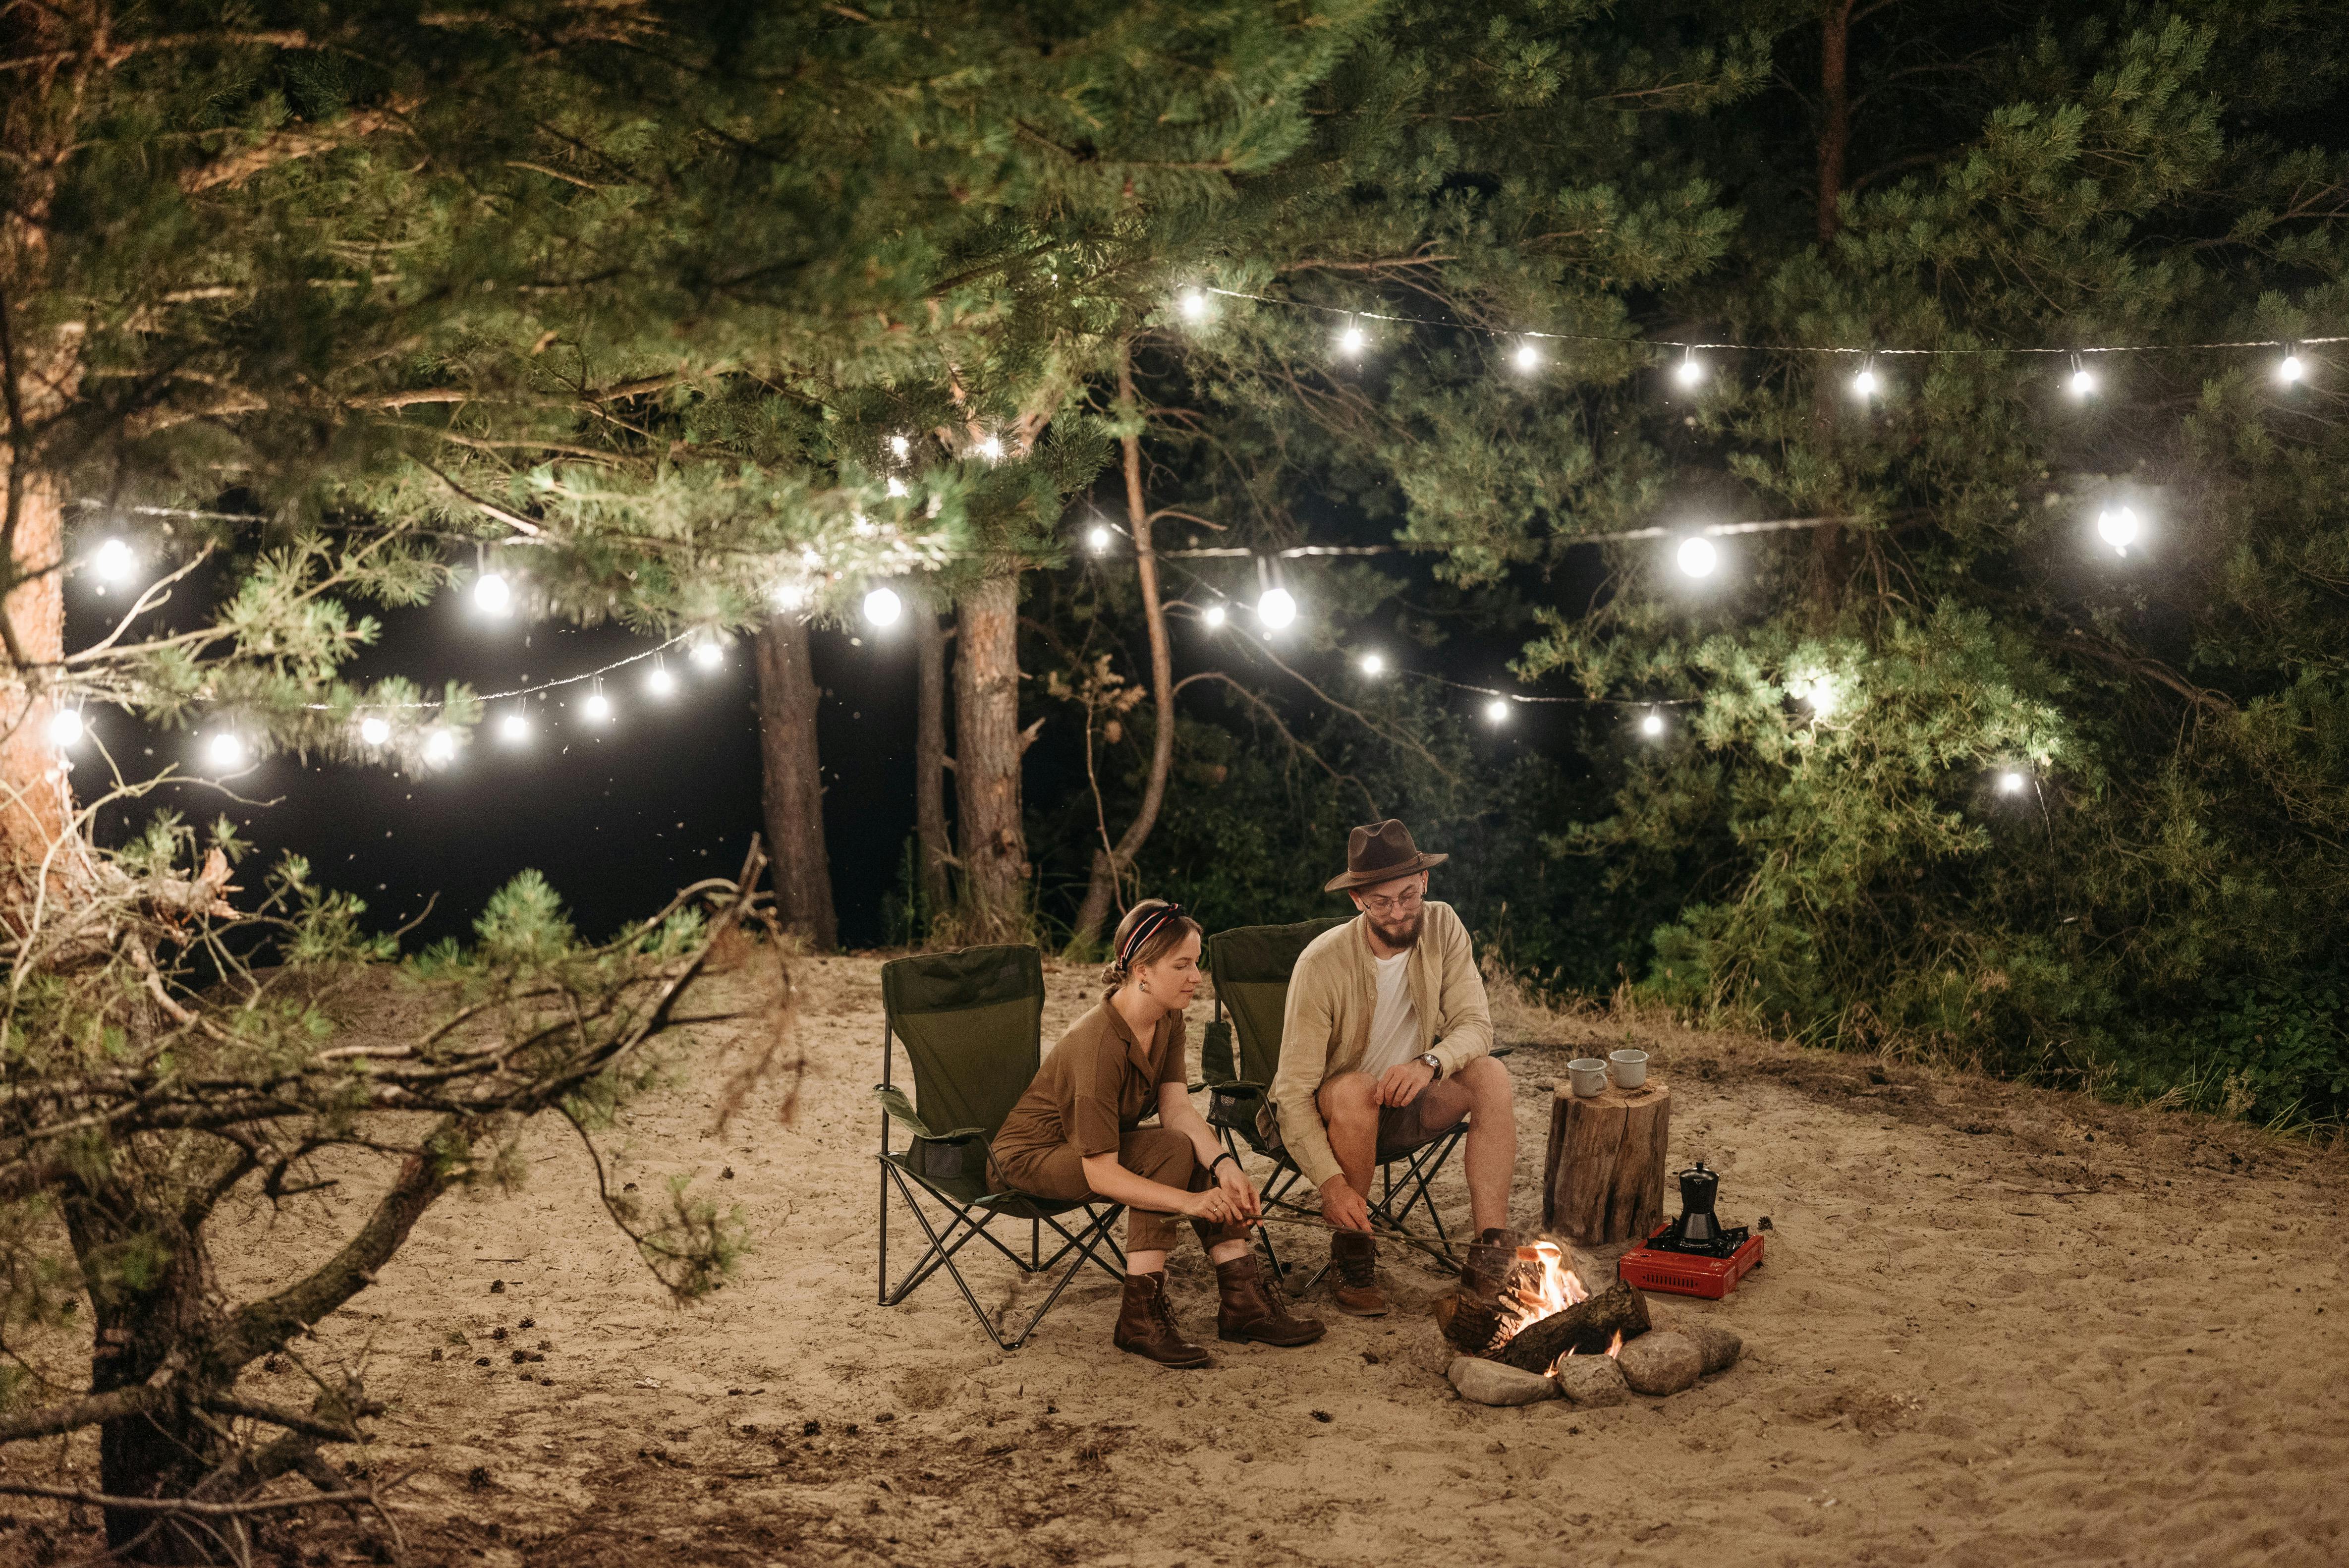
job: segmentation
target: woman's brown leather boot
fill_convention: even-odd
[[[1200,1367],[1212,1364],[1206,1349],[1184,1338],[1172,1315],[1165,1294],[1165,1275],[1163,1270],[1127,1275],[1119,1315],[1113,1334],[1114,1346],[1169,1367]]]
[[[1323,1336],[1326,1326],[1317,1318],[1290,1313],[1279,1284],[1261,1272],[1253,1253],[1216,1265],[1219,1290],[1218,1338],[1234,1342],[1252,1341],[1287,1348],[1313,1343]]]

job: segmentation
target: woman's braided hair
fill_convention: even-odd
[[[1156,963],[1187,936],[1202,934],[1202,927],[1172,901],[1146,900],[1137,903],[1122,920],[1112,943],[1112,956],[1102,975],[1105,996],[1124,985],[1137,969]]]

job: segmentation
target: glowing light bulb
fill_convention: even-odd
[[[483,573],[476,580],[473,590],[473,598],[476,607],[487,614],[502,616],[509,613],[512,598],[511,585],[503,575],[491,571]]]
[[[392,733],[390,724],[381,717],[370,716],[361,720],[359,727],[359,735],[363,743],[371,747],[381,747],[389,740]]]
[[[2295,354],[2288,354],[2278,365],[2277,371],[2278,378],[2287,384],[2297,383],[2304,377],[2306,368],[2302,360]]]
[[[120,539],[109,538],[100,544],[92,558],[92,568],[98,577],[105,583],[113,583],[126,581],[137,568],[139,559],[131,547]]]
[[[47,727],[47,738],[52,745],[60,749],[70,748],[84,738],[85,725],[80,712],[76,708],[61,707],[53,714]]]
[[[1386,663],[1382,655],[1375,651],[1363,655],[1360,662],[1361,669],[1367,676],[1374,677],[1381,676],[1385,672]]]
[[[1809,707],[1815,719],[1823,719],[1833,714],[1839,706],[1839,694],[1832,678],[1825,674],[1817,674],[1796,683],[1794,691]]]
[[[1226,610],[1220,603],[1208,605],[1202,613],[1201,618],[1204,624],[1210,630],[1219,629],[1225,624],[1226,618]]]
[[[1206,295],[1197,289],[1185,289],[1179,297],[1179,309],[1185,320],[1195,323],[1205,321],[1208,314],[1209,303]]]
[[[1705,371],[1702,363],[1696,360],[1692,351],[1674,370],[1674,378],[1682,387],[1692,388],[1704,379]]]
[[[2097,385],[2095,376],[2085,367],[2074,369],[2069,381],[2070,391],[2076,397],[2085,397],[2094,393]]]
[[[583,702],[583,715],[589,722],[599,724],[605,722],[611,717],[613,710],[608,697],[599,688],[592,691]]]
[[[910,441],[903,433],[891,436],[888,443],[893,455],[901,459],[907,458],[910,452]]]
[[[500,725],[500,734],[502,739],[510,743],[518,743],[527,739],[529,733],[528,719],[521,712],[512,712],[503,717]]]
[[[211,737],[206,745],[205,754],[208,763],[213,768],[225,770],[242,767],[246,759],[246,748],[240,737],[232,732],[219,732]]]
[[[808,600],[808,591],[801,584],[789,583],[779,585],[774,591],[771,598],[777,608],[787,612],[797,611],[805,607]]]
[[[1864,399],[1872,397],[1881,390],[1881,380],[1872,367],[1865,366],[1853,377],[1851,386],[1855,395]]]
[[[1350,324],[1342,329],[1337,340],[1340,352],[1350,356],[1359,356],[1367,345],[1367,335],[1360,325]]]
[[[672,694],[675,688],[675,677],[657,660],[647,678],[647,686],[653,695],[665,697]]]
[[[1665,732],[1665,721],[1661,714],[1651,712],[1641,719],[1640,728],[1642,735],[1651,738],[1659,738]]]
[[[1096,524],[1088,531],[1087,541],[1090,548],[1097,553],[1106,552],[1111,546],[1112,540],[1112,531],[1105,525]]]
[[[2008,770],[2000,774],[1997,786],[2002,794],[2019,794],[2024,791],[2027,786],[2027,779],[2021,771]]]
[[[999,460],[1003,455],[1004,449],[1000,438],[991,435],[985,438],[978,443],[976,449],[981,457],[990,461]]]
[[[896,624],[903,613],[903,602],[893,590],[881,586],[865,594],[862,607],[864,619],[873,626],[885,628]]]
[[[714,670],[719,667],[724,660],[724,650],[716,641],[704,639],[693,645],[689,656],[696,665],[707,670]]]
[[[1513,357],[1516,367],[1522,372],[1530,372],[1538,368],[1542,363],[1542,352],[1533,344],[1528,342],[1520,345],[1516,350]]]
[[[454,759],[457,750],[457,738],[453,732],[444,728],[436,728],[428,736],[423,750],[423,758],[426,762],[436,766],[445,766]]]
[[[2096,524],[2097,534],[2119,553],[2125,555],[2127,548],[2138,539],[2140,531],[2139,519],[2131,508],[2124,505],[2104,510],[2099,513]]]
[[[1284,630],[1295,621],[1298,611],[1296,601],[1285,589],[1275,587],[1265,592],[1257,603],[1256,612],[1260,622],[1268,631]]]
[[[1702,578],[1711,574],[1718,566],[1718,551],[1709,539],[1699,535],[1683,540],[1677,548],[1675,558],[1679,570],[1692,578]]]
[[[1505,699],[1495,698],[1488,702],[1485,709],[1485,716],[1489,722],[1497,726],[1506,723],[1509,717],[1510,705]]]

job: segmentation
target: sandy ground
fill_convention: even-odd
[[[1720,1169],[1723,1219],[1773,1218],[1768,1264],[1723,1305],[1658,1303],[1717,1315],[1745,1338],[1745,1360],[1692,1392],[1614,1409],[1475,1408],[1453,1396],[1428,1305],[1448,1281],[1388,1248],[1389,1318],[1344,1318],[1306,1350],[1219,1346],[1212,1370],[1169,1373],[1112,1348],[1114,1284],[1081,1279],[1024,1351],[998,1354],[943,1277],[895,1309],[874,1304],[879,962],[847,958],[800,964],[800,1040],[811,1066],[795,1120],[779,1125],[780,1086],[756,1096],[722,1140],[695,1060],[743,1044],[711,1027],[610,1144],[644,1191],[683,1172],[739,1204],[753,1247],[735,1282],[701,1305],[673,1309],[595,1204],[588,1164],[566,1128],[533,1129],[522,1191],[441,1204],[381,1279],[302,1350],[326,1363],[360,1361],[389,1411],[366,1462],[390,1476],[409,1561],[431,1563],[1077,1563],[1197,1568],[1212,1563],[2337,1563],[2349,1559],[2349,1310],[2342,1293],[2342,1161],[2201,1118],[2127,1110],[1920,1068],[1616,1019],[1500,1009],[1519,1092],[1518,1221],[1534,1223],[1552,1078],[1585,1047],[1642,1045],[1674,1090],[1673,1158]],[[233,1296],[326,1249],[366,1197],[357,1184],[274,1217],[250,1211],[218,1243]],[[1188,1242],[1172,1267],[1177,1315],[1212,1345],[1213,1277]],[[317,1522],[288,1553],[314,1563],[388,1555],[351,1524]],[[0,1563],[78,1556],[86,1531],[43,1547],[27,1524],[0,1532]],[[971,1253],[982,1301],[1026,1307],[1040,1293]],[[1089,1001],[1086,975],[1054,970],[1047,1042]],[[256,1391],[298,1392],[290,1370],[254,1373]],[[1465,1192],[1450,1174],[1440,1195],[1464,1225]]]

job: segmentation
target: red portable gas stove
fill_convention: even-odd
[[[1618,1276],[1637,1288],[1719,1300],[1730,1293],[1747,1273],[1763,1263],[1764,1239],[1744,1226],[1723,1229],[1713,1213],[1719,1177],[1699,1161],[1692,1169],[1677,1173],[1682,1199],[1682,1214],[1657,1229],[1645,1242],[1621,1256]]]

